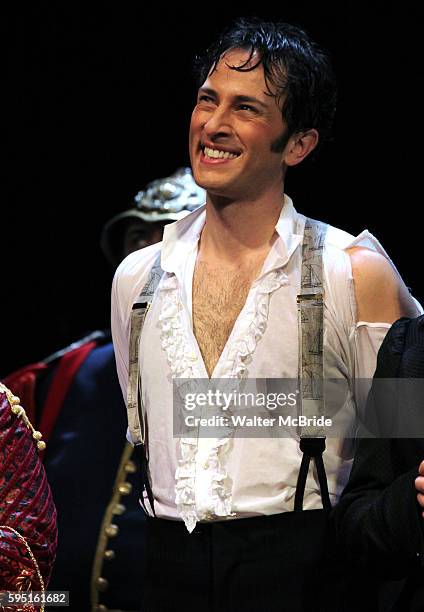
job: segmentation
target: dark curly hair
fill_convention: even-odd
[[[240,72],[253,70],[262,63],[268,94],[277,98],[284,119],[288,126],[288,133],[281,144],[281,151],[291,134],[314,128],[318,130],[321,144],[329,138],[335,112],[337,95],[334,73],[327,53],[311,40],[305,32],[296,26],[281,22],[268,22],[253,18],[240,18],[234,22],[206,52],[203,56],[196,58],[195,65],[198,87],[202,85],[210,72],[215,70],[223,54],[232,49],[239,48],[249,51],[249,57],[244,64],[237,66],[226,64],[229,68]],[[256,51],[259,58],[257,62],[249,64]]]

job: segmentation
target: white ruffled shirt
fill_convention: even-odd
[[[145,320],[140,346],[140,366],[143,396],[149,431],[149,463],[156,516],[183,521],[191,532],[197,522],[276,514],[292,510],[301,457],[298,440],[290,438],[173,438],[173,378],[208,378],[207,372],[193,332],[192,317],[192,283],[199,239],[206,215],[204,206],[183,219],[165,227],[163,242],[132,253],[119,266],[114,279],[112,291],[112,331],[119,379],[125,399],[128,380],[128,353],[131,309],[148,279],[149,272],[160,250],[163,276]],[[298,378],[297,296],[299,292],[302,251],[301,247],[305,217],[296,211],[287,195],[276,228],[278,237],[265,260],[262,271],[253,284],[213,373],[212,378]],[[378,241],[366,230],[356,237],[329,226],[323,252],[325,301],[324,312],[324,370],[327,378],[373,378],[379,346],[391,325],[385,323],[356,322],[356,308],[350,259],[345,249],[355,245],[365,246],[388,256]],[[352,461],[352,444],[345,439],[327,439],[324,459],[331,502],[336,503],[348,479]],[[315,471],[311,469],[307,480],[303,508],[308,509],[321,508],[320,490]]]

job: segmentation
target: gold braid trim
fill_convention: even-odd
[[[27,427],[32,433],[32,437],[36,442],[38,452],[39,451],[44,451],[46,447],[46,443],[42,440],[42,436],[41,432],[35,430],[35,429],[29,420],[24,409],[20,404],[20,398],[14,395],[4,384],[0,382],[0,393],[6,394],[9,403],[13,414],[22,419],[22,420]]]
[[[96,551],[93,563],[90,590],[90,600],[92,612],[96,612],[102,610],[106,610],[106,607],[99,604],[99,591],[105,590],[108,586],[106,581],[101,575],[104,559],[113,558],[114,554],[113,550],[107,550],[108,542],[109,538],[114,537],[118,534],[119,530],[117,525],[112,523],[114,514],[121,514],[125,511],[125,507],[120,504],[121,497],[130,494],[131,490],[131,483],[126,482],[126,474],[135,472],[135,467],[131,459],[134,449],[132,445],[126,441],[115,480],[112,496],[105,512],[99,534]],[[112,553],[112,557],[107,556]]]
[[[28,543],[24,537],[17,531],[13,528],[6,525],[0,525],[0,529],[6,529],[12,532],[21,539],[25,546],[35,567],[37,574],[41,590],[42,595],[45,595],[45,586],[44,581],[37,562]],[[40,608],[40,612],[44,612],[45,608],[43,603],[41,603]],[[44,599],[44,597],[41,598]]]

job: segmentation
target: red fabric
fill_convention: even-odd
[[[0,528],[0,589],[26,592],[37,589],[41,589],[35,566],[22,540],[13,532],[9,528]],[[38,612],[41,607],[30,604],[20,604],[19,609],[26,612]],[[0,608],[6,612],[16,612],[18,608],[14,606],[0,606]]]
[[[36,416],[35,391],[36,383],[39,373],[49,367],[45,364],[40,362],[26,366],[12,373],[2,380],[9,389],[13,389],[15,394],[19,397],[31,422],[34,423],[37,421]]]
[[[32,433],[21,418],[13,413],[5,393],[0,392],[0,524],[7,527],[0,528],[0,590],[40,590],[39,579],[33,562],[23,542],[11,529],[12,528],[25,538],[37,562],[47,588],[56,552],[57,540],[56,511],[43,466],[36,450],[36,444],[32,437]]]
[[[91,341],[65,354],[60,360],[49,389],[43,409],[39,428],[43,435],[43,440],[48,441],[58,417],[65,398],[76,374],[81,365],[98,343],[95,341]]]

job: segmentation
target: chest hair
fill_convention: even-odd
[[[257,276],[258,266],[247,269],[235,268],[227,269],[202,262],[198,262],[194,271],[193,286],[193,323],[194,331],[209,377],[211,375],[223,350],[237,318],[244,305],[252,283]]]

